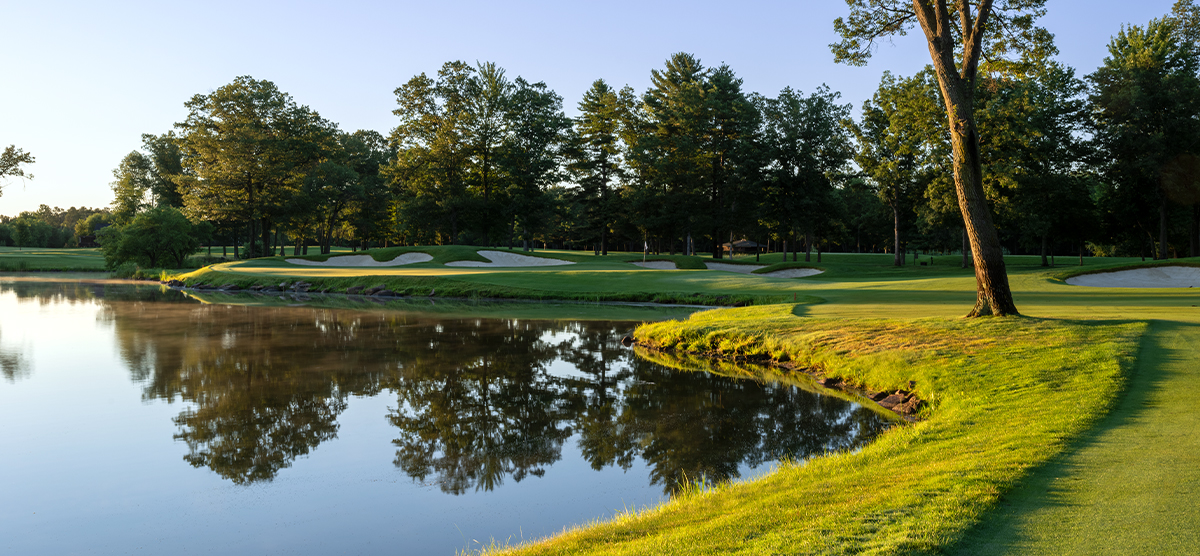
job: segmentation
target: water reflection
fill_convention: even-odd
[[[0,343],[0,373],[7,382],[13,383],[18,379],[23,378],[30,373],[30,367],[27,361],[18,350],[6,347]],[[3,342],[3,338],[2,329],[0,329],[0,341]]]
[[[739,477],[744,470],[786,458],[798,459],[829,450],[854,449],[889,425],[879,414],[835,397],[816,395],[794,384],[738,379],[711,373],[682,371],[635,355],[617,342],[632,323],[454,318],[412,313],[302,307],[252,307],[202,304],[172,291],[104,285],[7,283],[0,290],[45,303],[90,300],[101,305],[100,321],[114,330],[119,351],[144,399],[186,403],[175,419],[176,439],[188,445],[187,463],[209,469],[238,485],[268,480],[339,434],[338,419],[353,396],[395,396],[396,403],[385,417],[395,429],[395,466],[409,477],[452,494],[485,491],[552,472],[553,464],[578,453],[595,470],[613,467],[629,470],[643,462],[649,470],[648,481],[669,493],[690,480],[722,481]],[[0,369],[18,368],[20,356],[0,352]]]

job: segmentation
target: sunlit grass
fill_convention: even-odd
[[[905,321],[878,319],[817,319],[796,317],[788,305],[702,312],[686,321],[645,325],[636,332],[640,341],[661,348],[762,360],[768,358],[818,370],[876,390],[910,388],[928,402],[921,422],[894,429],[857,453],[828,455],[802,464],[783,465],[776,472],[754,481],[716,486],[631,517],[573,530],[547,541],[514,551],[519,554],[901,553],[934,551],[953,545],[1027,470],[1048,460],[1105,413],[1120,393],[1145,325],[1141,323],[1094,324],[1074,321],[1023,318],[975,320],[934,318]]]

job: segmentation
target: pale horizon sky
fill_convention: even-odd
[[[0,148],[13,144],[35,155],[34,180],[9,179],[0,196],[0,214],[12,216],[39,206],[106,206],[112,201],[112,171],[126,154],[140,147],[142,133],[164,133],[187,114],[182,104],[193,95],[209,92],[244,74],[267,80],[347,131],[372,128],[386,136],[395,124],[393,90],[421,71],[433,75],[446,60],[494,61],[514,77],[544,82],[562,96],[571,116],[583,92],[599,77],[617,87],[630,85],[641,94],[649,85],[649,74],[675,52],[693,52],[707,67],[727,62],[744,82],[744,90],[774,96],[786,85],[807,94],[824,83],[854,106],[854,114],[875,90],[884,71],[911,76],[930,60],[917,31],[880,47],[868,66],[861,68],[835,64],[827,45],[837,40],[831,21],[847,13],[843,0],[792,2],[747,1],[742,3],[629,1],[561,3],[530,1],[490,2],[233,2],[177,3],[123,2],[101,3],[1,1],[6,25],[1,39],[9,70],[0,91]],[[1051,0],[1041,24],[1055,34],[1061,60],[1082,77],[1097,68],[1107,54],[1106,45],[1123,23],[1141,25],[1170,11],[1172,0],[1138,2]]]

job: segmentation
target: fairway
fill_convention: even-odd
[[[61,249],[0,247],[0,271],[105,271],[105,263],[103,255],[98,248],[79,248]]]

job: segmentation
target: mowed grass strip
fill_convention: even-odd
[[[63,249],[0,247],[0,271],[105,271],[105,260],[99,249],[93,248],[79,248]]]
[[[1032,469],[1053,458],[1108,411],[1120,394],[1146,324],[1137,322],[1099,324],[1078,321],[1023,318],[989,319],[824,319],[795,317],[791,304],[700,312],[688,320],[644,325],[635,333],[640,342],[662,349],[724,357],[779,361],[813,368],[874,390],[905,388],[915,380],[914,391],[928,402],[919,422],[891,430],[857,453],[839,453],[785,466],[761,479],[694,491],[665,504],[571,530],[543,542],[513,549],[514,554],[889,554],[941,551],[956,544],[998,499]]]

